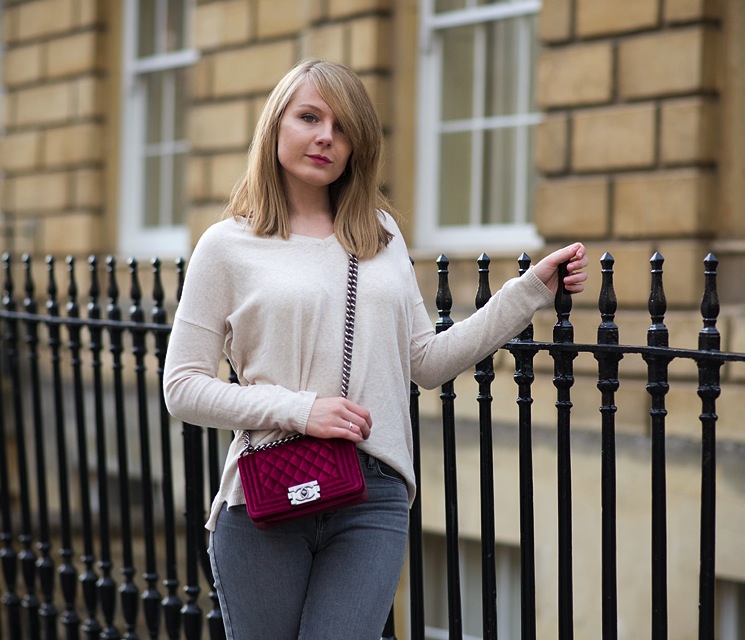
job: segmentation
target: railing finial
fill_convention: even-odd
[[[664,327],[664,318],[667,308],[666,298],[663,285],[663,270],[664,258],[659,252],[655,252],[650,260],[651,266],[651,283],[648,307],[652,322],[653,327]]]
[[[436,304],[438,311],[439,317],[436,323],[436,330],[438,333],[447,329],[454,324],[450,316],[452,305],[452,296],[449,284],[449,259],[442,253],[436,261],[438,268],[438,287],[436,297]]]
[[[482,253],[477,260],[479,277],[475,303],[476,308],[479,309],[485,305],[491,297],[491,293],[489,281],[489,269],[491,260],[486,253]]]
[[[716,327],[717,319],[720,311],[720,307],[717,288],[717,274],[718,260],[713,253],[709,253],[704,260],[705,270],[705,276],[704,291],[700,307],[703,320],[703,327],[699,335],[699,348],[708,350],[713,349],[719,350],[719,332]]]
[[[617,308],[617,300],[613,282],[614,270],[614,258],[610,253],[606,252],[600,257],[602,282],[598,302],[598,306],[601,316],[601,323],[598,329],[598,343],[607,344],[618,344],[618,329],[614,321],[615,315]]]

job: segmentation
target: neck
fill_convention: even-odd
[[[324,238],[333,234],[333,219],[329,211],[324,211],[310,212],[312,211],[296,212],[292,211],[290,214],[290,229],[293,234]]]
[[[317,237],[327,237],[333,233],[333,217],[330,206],[328,188],[308,187],[310,188],[290,189],[289,198],[290,209],[289,214],[291,232],[295,234]]]

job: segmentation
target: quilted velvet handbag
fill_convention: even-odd
[[[249,516],[259,529],[266,529],[307,516],[323,513],[366,502],[368,497],[367,488],[358,457],[356,443],[345,439],[323,439],[297,434],[257,447],[251,446],[249,430],[243,432],[244,448],[238,460],[238,466]],[[358,263],[356,256],[350,254],[348,275],[341,396],[347,397],[351,364],[356,298]]]

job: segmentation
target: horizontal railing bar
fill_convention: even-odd
[[[594,354],[601,353],[634,354],[673,358],[687,358],[695,361],[734,362],[745,362],[745,354],[725,351],[710,351],[694,349],[637,345],[578,343],[562,343],[532,341],[524,342],[517,340],[505,344],[502,348],[511,351],[533,350],[538,351],[553,351]],[[161,333],[170,333],[173,325],[149,322],[132,322],[134,321],[45,315],[16,311],[0,310],[0,318],[19,321],[68,326],[88,326],[106,329],[114,328]]]
[[[511,351],[545,351],[581,353],[608,353],[635,354],[671,358],[686,358],[698,361],[713,361],[717,362],[732,361],[745,362],[745,354],[740,353],[679,348],[632,345],[600,344],[578,343],[528,342],[515,341],[505,344],[502,348]]]
[[[119,320],[57,316],[20,312],[0,311],[0,318],[45,324],[82,327],[87,326],[105,329],[115,328],[142,331],[149,331],[161,333],[170,333],[173,325],[148,322],[138,322],[123,320]]]

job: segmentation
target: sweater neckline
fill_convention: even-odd
[[[323,238],[292,233],[290,235],[290,239],[295,242],[319,245],[328,246],[338,243],[336,237],[333,233]]]

